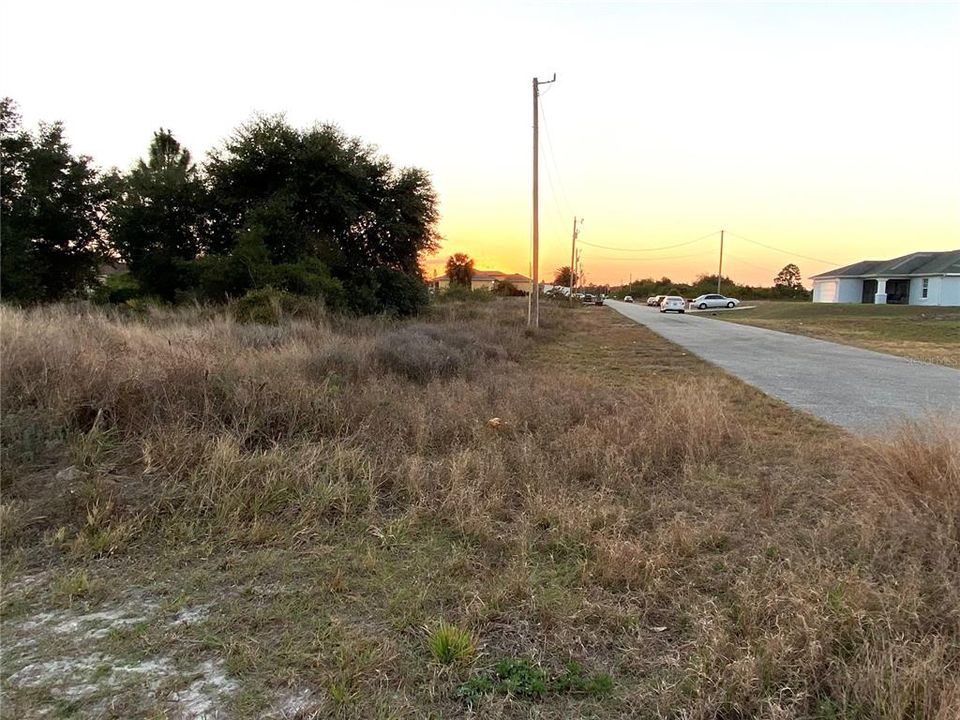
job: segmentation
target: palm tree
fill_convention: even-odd
[[[474,260],[464,253],[455,253],[446,261],[446,273],[451,287],[455,285],[465,287],[469,289],[471,285],[471,281],[474,271]]]

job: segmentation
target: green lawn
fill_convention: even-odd
[[[765,301],[744,303],[755,307],[734,312],[724,312],[707,315],[719,319],[804,335],[960,368],[960,307],[935,307],[858,304],[831,304]]]

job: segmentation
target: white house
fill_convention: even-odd
[[[960,250],[938,252],[919,252],[884,261],[863,261],[813,276],[813,302],[832,303],[861,303],[945,306],[960,306]]]

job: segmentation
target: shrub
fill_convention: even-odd
[[[121,304],[140,296],[141,292],[140,283],[128,272],[121,272],[107,276],[102,283],[94,291],[91,298],[94,303],[101,304]]]
[[[255,323],[267,325],[276,325],[285,317],[306,317],[322,315],[321,309],[307,298],[293,295],[285,291],[269,287],[263,289],[250,291],[240,298],[230,303],[229,308],[234,319],[243,323]]]
[[[353,311],[364,314],[384,314],[401,317],[416,315],[429,303],[429,295],[426,285],[419,277],[389,268],[382,267],[366,270],[356,270],[344,279],[344,284],[348,291],[347,304]]]
[[[386,369],[398,375],[419,383],[425,383],[434,379],[451,377],[459,373],[466,363],[466,359],[461,351],[429,335],[419,328],[408,327],[389,332],[377,339],[374,349],[374,358]]]
[[[419,323],[407,325],[377,337],[374,347],[374,356],[381,366],[396,374],[419,383],[425,383],[435,379],[447,378],[464,374],[485,361],[508,359],[509,354],[505,347],[499,343],[495,329],[491,331],[489,338],[475,329],[468,331],[451,323],[434,324]]]
[[[304,258],[295,263],[277,264],[270,272],[273,285],[292,294],[318,298],[322,298],[326,307],[332,309],[343,308],[346,303],[346,294],[340,281],[332,277],[327,267],[316,258]]]
[[[445,290],[439,292],[436,297],[440,302],[489,302],[496,299],[492,292],[484,290],[472,290],[468,287],[457,285],[451,285]]]

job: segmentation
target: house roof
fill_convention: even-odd
[[[889,260],[865,260],[812,276],[812,279],[821,278],[852,277],[889,277],[922,276],[950,274],[960,274],[960,248],[959,250],[936,252],[916,252]]]
[[[494,270],[474,270],[471,280],[484,282],[497,280],[506,281],[513,283],[531,283],[530,278],[519,274],[509,274]],[[434,282],[448,279],[446,274],[434,278]]]

